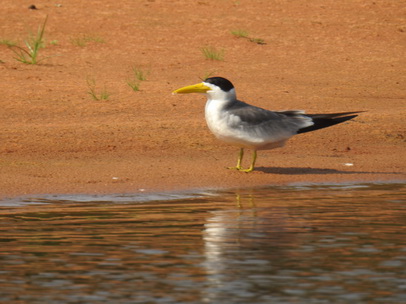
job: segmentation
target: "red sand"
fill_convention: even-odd
[[[16,61],[7,46],[0,44],[1,102],[0,122],[0,197],[50,193],[113,193],[213,187],[236,187],[303,182],[329,182],[405,180],[406,44],[405,7],[402,2],[373,1],[328,2],[324,1],[164,1],[59,1],[60,7],[53,1],[36,1],[37,10],[32,10],[18,1],[2,1],[0,39],[22,42],[29,28],[35,31],[48,15],[45,37],[48,46],[41,50],[39,59],[51,56],[37,65],[27,65]],[[272,110],[303,109],[310,113],[350,111],[367,111],[348,123],[294,137],[284,148],[258,152],[257,170],[248,174],[228,170],[224,167],[235,165],[239,149],[217,141],[205,126],[204,111],[205,96],[196,95],[171,96],[172,89],[196,83],[209,74],[226,77],[234,83],[239,99]],[[140,84],[140,91],[135,92],[126,84],[134,65],[148,73],[148,79]],[[88,93],[87,79],[94,79],[98,93],[104,88],[111,94],[108,100],[94,101]],[[212,46],[224,51],[224,62],[205,59],[200,49],[206,46]],[[252,38],[261,38],[267,43],[263,45],[232,35],[231,30],[246,30]]]

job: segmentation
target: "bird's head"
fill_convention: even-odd
[[[183,87],[174,91],[173,90],[173,94],[198,93],[202,93],[207,94],[209,99],[214,100],[235,100],[236,96],[235,90],[233,84],[228,80],[224,78],[220,77],[211,77],[198,84]]]

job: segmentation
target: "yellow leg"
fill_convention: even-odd
[[[241,165],[244,154],[244,150],[242,147],[240,150],[238,159],[236,167],[228,167],[228,169],[240,170],[242,169]]]
[[[250,167],[247,169],[241,169],[241,168],[238,170],[245,172],[250,172],[254,170],[254,168],[257,156],[257,151],[255,150],[253,150],[252,161]]]
[[[240,150],[239,156],[236,167],[228,167],[228,169],[232,169],[244,172],[250,172],[254,170],[254,168],[257,156],[257,151],[255,150],[253,150],[252,161],[250,167],[247,169],[242,169],[242,165],[241,167],[243,157],[244,155],[244,150],[242,147]]]

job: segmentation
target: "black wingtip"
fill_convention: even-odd
[[[309,132],[321,129],[332,126],[338,124],[339,124],[352,119],[358,116],[359,115],[348,115],[348,114],[359,113],[361,112],[349,112],[345,113],[325,114],[305,115],[311,117],[314,123],[314,125],[298,130],[297,134]],[[349,116],[341,116],[343,115],[347,115]]]

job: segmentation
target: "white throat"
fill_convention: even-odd
[[[207,98],[208,96],[208,101],[212,100],[216,100],[221,103],[231,101],[236,99],[236,93],[234,88],[233,88],[227,92],[226,92],[222,90],[218,87],[207,83],[204,83],[208,86],[212,88],[211,90],[206,92]]]
[[[236,100],[236,96],[234,88],[227,92],[225,92],[218,87],[214,86],[213,90],[207,92],[207,101],[205,107],[205,116],[206,122],[209,128],[214,135],[220,139],[227,141],[228,134],[228,130],[227,126],[230,122],[230,117],[224,109],[229,103]]]

